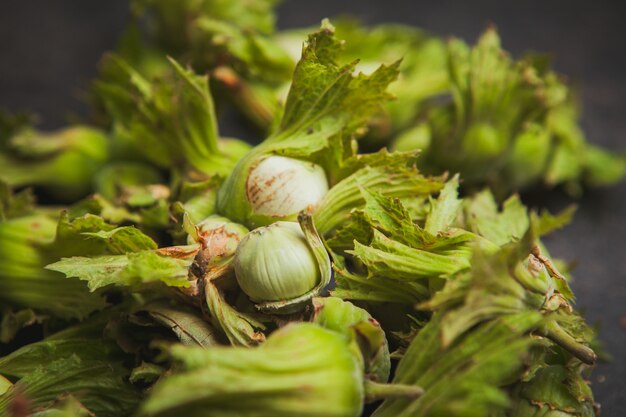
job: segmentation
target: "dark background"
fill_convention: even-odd
[[[626,32],[626,15],[618,2],[560,1],[486,1],[440,0],[435,2],[390,0],[312,1],[294,0],[279,7],[279,27],[286,28],[317,24],[323,17],[344,14],[356,15],[368,23],[395,22],[416,25],[443,36],[454,35],[473,42],[488,23],[494,23],[499,29],[504,47],[517,56],[529,49],[553,53],[556,68],[581,88],[584,107],[583,126],[590,141],[612,149],[626,151]],[[0,0],[0,109],[39,113],[43,128],[58,128],[74,115],[85,114],[85,106],[80,100],[81,92],[95,74],[97,61],[103,52],[113,48],[125,22],[128,3],[122,0],[96,1],[74,0]],[[618,417],[626,414],[622,409],[626,395],[626,182],[615,187],[589,192],[579,202],[579,210],[573,224],[546,240],[554,255],[578,262],[573,285],[578,298],[577,305],[591,322],[599,324],[606,349],[614,358],[612,362],[599,364],[591,380],[596,398],[602,405],[603,417]],[[561,192],[535,193],[523,196],[530,205],[545,205],[555,211],[571,202]]]

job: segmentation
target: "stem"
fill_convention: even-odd
[[[273,120],[274,114],[271,103],[264,101],[262,95],[256,94],[251,85],[244,80],[235,72],[227,67],[218,67],[213,72],[213,77],[229,90],[231,97],[240,108],[252,121],[257,126],[266,130]]]
[[[213,325],[219,329],[225,334],[232,345],[250,347],[256,345],[265,341],[265,336],[259,329],[265,329],[264,325],[244,313],[241,313],[227,303],[220,291],[211,280],[205,280],[204,285],[204,291],[206,303]]]
[[[577,341],[568,333],[554,320],[550,320],[541,330],[544,335],[557,344],[572,354],[586,364],[591,365],[596,364],[597,356],[593,350]]]
[[[421,387],[411,385],[378,383],[367,379],[364,384],[365,392],[365,402],[369,403],[388,398],[398,398],[415,399],[423,395],[424,391]]]

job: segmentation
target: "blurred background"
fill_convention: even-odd
[[[554,57],[554,66],[580,88],[583,104],[583,126],[590,142],[615,150],[626,151],[626,27],[622,1],[593,2],[576,0],[564,1],[484,1],[440,0],[436,2],[409,0],[319,0],[307,1],[284,1],[278,10],[278,27],[283,28],[317,25],[323,17],[342,15],[356,16],[366,23],[393,22],[415,25],[441,36],[456,36],[473,43],[483,29],[492,22],[499,30],[504,47],[517,57],[529,50],[548,52]],[[0,110],[25,111],[39,114],[42,128],[58,128],[70,120],[86,115],[86,106],[82,100],[82,92],[96,73],[97,62],[102,53],[113,48],[124,25],[128,10],[128,1],[40,0],[0,1]],[[579,209],[573,224],[548,238],[546,243],[554,255],[576,262],[573,286],[578,298],[577,307],[582,310],[589,321],[598,325],[605,348],[613,357],[611,362],[599,364],[591,379],[597,401],[602,403],[602,417],[624,416],[622,409],[626,393],[626,242],[626,183],[616,187],[586,193],[578,203]],[[559,191],[536,191],[522,196],[527,204],[559,210],[572,202]],[[219,127],[223,132],[243,133],[234,122],[228,120]]]

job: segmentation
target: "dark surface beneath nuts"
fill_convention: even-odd
[[[590,141],[615,150],[626,150],[626,140],[622,139],[626,131],[626,16],[619,2],[555,1],[482,1],[442,0],[432,2],[409,0],[353,0],[349,1],[321,0],[307,2],[294,0],[279,7],[279,27],[286,28],[317,24],[323,17],[350,13],[369,23],[394,22],[416,25],[443,36],[454,35],[473,42],[487,24],[494,23],[500,30],[504,47],[518,56],[528,50],[546,51],[554,54],[556,67],[580,87],[584,105],[583,126]],[[103,52],[112,48],[124,24],[128,6],[126,1],[87,2],[83,0],[17,1],[2,0],[0,8],[0,109],[39,113],[42,127],[55,128],[86,113],[86,107],[80,100],[81,92],[95,74],[97,61]],[[600,324],[602,341],[613,358],[613,362],[599,364],[591,380],[597,400],[602,404],[602,417],[620,417],[626,395],[626,243],[626,182],[615,187],[586,193],[573,224],[545,240],[553,254],[577,262],[573,285],[578,298],[577,307],[584,311],[589,322]],[[557,210],[572,202],[560,192],[539,191],[524,195],[526,203]],[[228,120],[222,130],[232,134],[243,133],[236,122]]]

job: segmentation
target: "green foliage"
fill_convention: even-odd
[[[562,263],[552,259],[539,238],[570,223],[573,207],[557,215],[530,212],[512,192],[538,182],[578,192],[580,184],[603,185],[617,181],[626,172],[626,161],[587,143],[578,124],[579,110],[570,88],[536,55],[514,61],[502,50],[495,30],[488,29],[473,48],[456,39],[445,41],[401,24],[366,28],[351,20],[339,20],[336,28],[325,19],[319,30],[275,33],[272,0],[133,0],[129,26],[116,53],[105,56],[92,93],[109,131],[78,125],[48,135],[33,130],[27,117],[0,115],[0,344],[0,415],[43,417],[128,416],[359,417],[366,402],[379,401],[374,416],[508,416],[593,417],[596,411],[586,374],[597,359],[595,333],[574,309],[574,296]],[[313,289],[292,299],[251,300],[241,288],[231,264],[242,239],[252,228],[277,221],[277,216],[253,211],[248,184],[250,172],[272,155],[314,164],[324,195],[282,219],[299,221],[320,273]],[[216,114],[228,100],[265,131],[265,140],[254,147],[236,139],[220,137]],[[50,205],[72,200],[70,207],[36,206],[34,196],[43,191]],[[261,253],[251,253],[253,268],[270,270]],[[293,248],[277,245],[278,271]],[[394,151],[358,152],[379,147],[395,135]],[[35,340],[25,344],[22,335],[28,332]],[[310,191],[294,185],[295,193]],[[390,361],[399,360],[395,373]]]
[[[59,274],[43,269],[46,264],[56,259],[55,235],[58,236],[54,214],[32,208],[29,194],[24,192],[16,195],[11,195],[9,189],[5,187],[5,192],[0,205],[6,218],[0,220],[0,300],[10,306],[32,309],[66,318],[83,318],[92,312],[105,306],[104,298],[97,294],[90,294],[84,284],[74,280],[66,280]],[[9,314],[2,320],[8,320]]]
[[[189,416],[292,416],[297,415],[350,417],[359,415],[362,408],[363,394],[363,381],[359,366],[349,349],[347,340],[339,334],[312,324],[301,323],[290,325],[276,332],[261,346],[253,349],[239,348],[210,348],[206,350],[195,348],[176,346],[170,352],[179,364],[178,371],[157,383],[139,415],[152,416],[176,415],[181,412]]]
[[[0,134],[0,180],[14,187],[33,186],[41,186],[61,200],[70,201],[83,196],[92,191],[94,177],[109,158],[109,139],[104,131],[88,126],[77,125],[54,132],[45,133],[26,126],[11,131],[6,137]]]
[[[139,392],[126,381],[130,371],[123,366],[125,356],[113,342],[101,339],[106,317],[100,316],[83,325],[59,332],[42,341],[27,345],[0,359],[0,374],[14,378],[18,381],[5,393],[0,396],[0,410],[3,414],[8,412],[16,402],[26,402],[29,415],[36,411],[59,407],[57,404],[71,395],[82,405],[74,404],[79,409],[85,408],[91,414],[114,417],[130,416],[140,400]]]
[[[393,382],[418,385],[424,389],[424,395],[415,400],[397,399],[386,400],[374,413],[375,417],[392,416],[476,416],[491,415],[506,409],[509,404],[509,400],[503,388],[507,383],[516,378],[522,368],[524,353],[534,342],[526,333],[542,319],[539,313],[522,313],[486,323],[474,329],[466,334],[454,344],[449,346],[442,345],[439,335],[441,328],[440,316],[434,316],[411,343],[399,365]]]
[[[614,183],[624,176],[626,169],[624,159],[587,144],[579,124],[578,106],[575,94],[543,61],[531,55],[514,62],[502,48],[496,30],[491,28],[485,31],[472,49],[458,38],[448,42],[445,72],[450,84],[446,87],[451,101],[427,106],[418,136],[413,135],[400,137],[396,146],[404,151],[418,145],[426,151],[420,165],[429,172],[437,173],[447,171],[461,173],[467,187],[471,190],[477,186],[488,185],[494,190],[499,199],[506,198],[510,193],[538,183],[550,186],[565,184],[568,191],[578,194],[581,184],[597,185]]]
[[[311,321],[323,327],[346,335],[354,344],[353,349],[358,352],[357,357],[363,364],[366,377],[374,381],[387,382],[391,367],[388,343],[383,330],[380,325],[367,311],[339,298],[331,297],[319,297],[313,299],[314,313]]]
[[[190,284],[187,278],[190,261],[172,258],[158,254],[153,251],[143,251],[121,255],[91,257],[78,257],[66,258],[47,266],[47,268],[64,274],[68,277],[77,277],[87,282],[91,292],[109,285],[130,286],[156,281],[161,281],[170,286],[183,287],[188,287]]]
[[[458,184],[455,179],[444,187],[436,200],[426,196],[425,203],[431,207],[426,211],[425,218],[415,219],[400,200],[362,189],[362,194],[366,201],[365,208],[354,210],[351,214],[351,220],[328,241],[329,247],[338,252],[344,251],[351,263],[356,263],[360,268],[347,268],[338,263],[336,267],[337,286],[333,293],[337,296],[349,299],[413,304],[427,299],[431,291],[451,276],[470,267],[473,246],[480,245],[489,248],[494,244],[483,241],[478,235],[453,227],[452,221],[460,210],[460,204],[455,195]],[[425,227],[437,232],[432,234]]]
[[[96,91],[113,119],[117,139],[128,144],[148,161],[160,167],[175,168],[191,168],[210,175],[215,174],[226,175],[241,156],[238,152],[231,154],[225,152],[220,149],[213,102],[208,87],[208,79],[197,75],[183,68],[174,60],[170,58],[170,69],[159,78],[151,80],[142,75],[121,58],[112,55],[105,58],[103,65],[104,78],[95,84]]]

